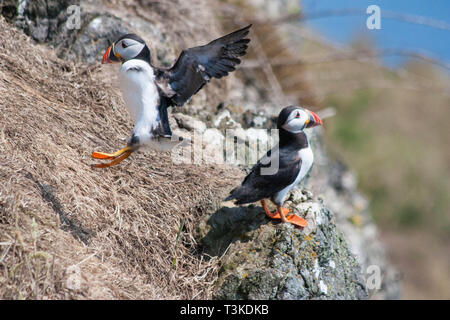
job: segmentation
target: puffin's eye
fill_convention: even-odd
[[[123,41],[122,43],[122,48],[124,48],[124,49],[128,47]]]
[[[300,118],[300,113],[298,112],[297,111],[296,118]]]

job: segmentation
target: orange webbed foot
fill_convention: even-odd
[[[111,154],[107,153],[97,152],[93,152],[91,156],[96,159],[101,159],[112,160],[111,162],[107,163],[103,163],[92,165],[93,168],[104,168],[113,166],[119,163],[125,159],[130,156],[133,151],[131,147],[128,146]]]
[[[301,227],[303,228],[307,226],[307,221],[304,219],[294,214],[289,215],[291,216],[286,217],[287,222],[288,222],[295,225],[296,226]]]
[[[97,159],[107,159],[111,160],[115,158],[113,155],[113,154],[104,153],[100,152],[92,152],[91,157]]]
[[[281,219],[281,218],[280,214],[276,211],[272,213],[267,207],[265,200],[261,200],[261,203],[264,210],[267,216],[271,219]]]
[[[304,219],[294,214],[292,214],[286,217],[286,215],[291,211],[287,208],[282,208],[281,206],[277,206],[277,210],[272,213],[267,207],[265,201],[261,199],[261,203],[264,210],[267,216],[271,219],[275,220],[280,219],[284,222],[287,222],[292,224],[298,227],[302,227],[302,228],[307,226],[307,221]]]
[[[261,203],[264,210],[267,216],[272,219],[282,219],[283,221],[283,218],[285,215],[290,212],[290,210],[286,208],[284,208],[278,207],[276,211],[272,212],[268,209],[266,204],[264,200],[261,200]],[[281,211],[281,215],[280,213]],[[283,217],[281,216],[283,215]]]

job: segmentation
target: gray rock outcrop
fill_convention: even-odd
[[[286,204],[292,211],[308,220],[308,227],[301,230],[289,224],[273,224],[265,215],[261,207],[254,206],[244,207],[235,207],[227,203],[199,225],[200,242],[205,252],[211,256],[222,257],[222,265],[216,287],[215,299],[367,299],[365,286],[357,260],[350,251],[342,234],[335,226],[333,214],[319,201],[311,199],[297,190]]]

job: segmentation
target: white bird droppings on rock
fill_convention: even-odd
[[[102,17],[98,17],[94,19],[93,19],[90,23],[88,27],[91,30],[96,30],[101,26],[102,22]]]
[[[314,262],[313,273],[314,273],[314,277],[317,279],[319,278],[321,270],[320,269],[317,258]]]
[[[321,280],[320,279],[319,286],[320,291],[326,295],[328,292],[328,288],[326,284]]]

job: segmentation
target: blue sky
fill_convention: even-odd
[[[418,15],[450,23],[450,0],[324,0],[301,0],[302,8],[305,14],[319,11],[335,9],[360,9],[363,13],[370,4],[378,5],[381,10],[381,30],[368,30],[366,26],[367,14],[338,17],[331,17],[307,20],[306,25],[314,29],[333,42],[344,44],[348,43],[356,34],[364,32],[370,36],[377,47],[382,48],[417,50],[439,60],[450,63],[450,31],[388,19],[383,19],[383,10],[413,15]],[[387,65],[391,67],[397,66],[403,62],[405,58],[399,57],[386,56],[381,60]]]

